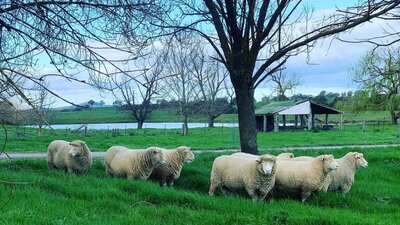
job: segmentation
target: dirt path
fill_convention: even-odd
[[[284,147],[268,148],[267,150],[291,151],[304,150],[332,150],[346,148],[368,148],[391,147],[400,147],[400,144],[380,144],[376,145],[346,145],[338,146],[340,145],[334,146],[323,146],[301,147]],[[8,156],[13,159],[20,158],[46,158],[48,154],[44,153],[7,153],[7,155],[3,153],[0,154],[0,159],[6,159],[9,157]],[[196,153],[217,152],[236,152],[240,150],[238,149],[226,149],[222,150],[195,150],[192,152]],[[91,153],[94,158],[100,158],[104,157],[105,153],[106,152],[95,151]]]

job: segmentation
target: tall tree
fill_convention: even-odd
[[[207,117],[208,121],[208,127],[214,127],[214,120],[228,109],[233,104],[234,94],[230,84],[228,84],[228,74],[221,64],[215,60],[210,59],[210,55],[207,55],[204,46],[200,44],[195,46],[195,51],[189,56],[192,66],[190,71],[195,79],[196,85],[199,89],[197,99],[202,102],[201,113]]]
[[[165,91],[167,96],[171,99],[176,100],[179,106],[179,110],[183,120],[183,135],[188,135],[189,131],[188,125],[188,121],[189,117],[192,113],[191,108],[191,103],[197,95],[198,90],[197,89],[196,83],[191,72],[193,69],[193,61],[190,60],[191,55],[195,54],[196,49],[194,43],[190,40],[187,42],[182,42],[176,41],[172,44],[166,63],[166,72],[169,78],[165,79]]]
[[[398,47],[394,46],[378,49],[375,51],[370,51],[361,59],[359,63],[352,71],[354,77],[353,80],[361,86],[362,90],[369,92],[373,97],[379,96],[379,100],[374,102],[370,101],[369,103],[374,105],[377,107],[386,105],[390,113],[392,123],[397,124],[396,114],[396,110],[399,110],[396,97],[399,93],[400,89],[400,51]]]
[[[276,1],[235,1],[203,0],[201,5],[190,0],[178,0],[179,8],[173,12],[175,16],[180,9],[182,13],[181,25],[175,26],[171,23],[168,27],[195,31],[208,41],[218,55],[218,60],[223,63],[228,71],[235,90],[238,111],[241,151],[254,154],[258,153],[256,133],[254,102],[254,89],[271,74],[275,72],[286,62],[289,57],[302,52],[309,52],[317,40],[345,31],[370,20],[375,17],[390,16],[388,12],[399,7],[400,2],[396,0],[388,1],[376,1],[372,0],[360,1],[358,5],[344,9],[337,9],[335,13],[321,18],[315,18],[310,12],[302,7],[301,1],[280,0]],[[210,29],[211,24],[215,32]],[[173,18],[181,18],[177,16]]]
[[[41,85],[41,81],[50,76],[87,84],[91,82],[94,74],[108,76],[113,69],[122,72],[119,68],[121,63],[140,57],[142,47],[148,45],[147,39],[148,33],[155,34],[155,30],[149,30],[152,18],[163,17],[166,7],[158,4],[156,0],[141,1],[137,0],[105,0],[79,1],[57,0],[44,1],[32,0],[2,0],[0,6],[0,98],[6,100],[16,95],[32,107],[35,107],[26,93],[26,85]],[[108,58],[104,52],[110,50],[117,51],[121,57],[117,58]],[[55,90],[42,86],[53,95],[72,103],[58,94]],[[42,70],[45,66],[48,73],[38,75],[37,71]],[[89,77],[82,76],[81,71],[89,71]]]
[[[298,75],[297,74],[279,70],[279,71],[273,74],[271,74],[271,81],[274,83],[273,92],[277,94],[277,97],[278,101],[283,101],[289,99],[286,95],[288,91],[293,91],[294,88],[300,84],[300,80]]]
[[[138,123],[137,128],[142,129],[145,121],[148,117],[153,109],[151,106],[152,101],[154,100],[159,93],[161,78],[164,68],[163,64],[165,59],[163,53],[158,56],[143,58],[138,66],[139,68],[143,68],[143,72],[138,75],[131,74],[127,76],[123,74],[117,74],[117,76],[111,76],[109,80],[110,89],[116,98],[121,99],[120,104],[117,108],[121,111],[129,115],[132,119]]]

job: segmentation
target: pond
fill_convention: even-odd
[[[92,130],[98,130],[119,129],[137,129],[137,123],[101,123],[99,124],[87,124],[87,129]],[[169,129],[177,129],[182,128],[182,123],[178,122],[166,122],[164,123],[144,123],[142,128],[148,128]],[[58,124],[56,125],[52,125],[52,129],[70,129],[75,130],[80,128],[83,129],[85,125],[79,124]],[[214,127],[238,127],[238,123],[214,123]],[[209,123],[188,123],[189,128],[196,128],[207,127]],[[35,126],[28,126],[31,127],[37,127]]]

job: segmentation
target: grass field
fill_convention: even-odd
[[[40,135],[37,134],[37,130],[30,128],[19,128],[7,126],[7,142],[4,150],[11,152],[45,152],[49,143],[54,140],[58,139],[62,139],[70,141],[78,139],[84,140],[93,151],[104,151],[114,145],[122,145],[132,148],[145,148],[151,146],[156,146],[170,148],[174,148],[181,145],[189,146],[196,150],[211,149],[220,149],[239,148],[239,139],[238,128],[199,128],[189,129],[189,136],[182,136],[180,129],[145,129],[139,130],[135,129],[119,130],[89,130],[86,137],[83,131],[57,130],[55,135],[48,130]],[[343,130],[323,131],[284,131],[278,132],[258,133],[258,145],[260,149],[268,149],[276,147],[310,146],[339,145],[378,144],[395,144],[400,143],[399,135],[400,131],[398,126],[392,125],[380,126],[378,131],[376,126],[371,125],[367,125],[364,132],[356,125],[346,125]],[[0,145],[3,144],[6,138],[4,132],[0,132]]]
[[[0,161],[0,179],[6,181],[35,182],[30,184],[22,185],[0,183],[0,205],[1,211],[0,224],[192,224],[334,224],[397,224],[400,219],[400,190],[398,186],[400,182],[400,155],[398,148],[359,149],[369,162],[369,168],[358,170],[355,183],[346,197],[338,193],[315,193],[303,204],[286,195],[276,198],[273,203],[253,202],[245,195],[227,197],[219,195],[215,197],[206,196],[209,186],[209,178],[212,162],[219,154],[215,153],[197,153],[195,162],[184,166],[181,177],[176,183],[174,188],[160,188],[158,184],[150,181],[132,181],[119,178],[109,178],[105,174],[102,162],[97,158],[88,174],[82,176],[70,175],[60,172],[47,170],[45,159],[30,160]],[[295,155],[315,155],[332,152],[338,158],[353,149],[330,151],[315,150],[297,151]],[[262,153],[277,154],[276,150]]]
[[[54,119],[52,120],[52,124],[63,124],[102,123],[114,123],[131,122],[135,122],[128,115],[120,111],[118,111],[113,107],[103,107],[101,108],[93,108],[92,110],[72,111],[63,112],[59,111],[54,111]],[[169,109],[161,110],[157,109],[153,110],[146,122],[178,122],[182,121],[182,118],[178,112],[174,109]],[[237,120],[236,115],[225,114],[216,121],[221,122],[236,122]],[[196,115],[189,118],[189,122],[206,122],[206,118],[202,116]]]
[[[107,123],[135,122],[125,114],[120,111],[118,111],[113,107],[103,107],[101,108],[93,108],[92,110],[74,111],[63,112],[59,111],[55,111],[55,114],[52,124],[68,124]],[[343,118],[344,122],[356,122],[366,120],[371,120],[390,121],[390,116],[388,112],[382,111],[365,111],[367,112],[351,113],[345,112]],[[156,108],[150,115],[146,122],[181,122],[182,119],[177,110],[173,109],[160,110]],[[216,119],[216,122],[237,122],[237,114],[223,114]],[[189,117],[189,122],[207,122],[207,118],[197,115]],[[339,117],[332,115],[332,121],[337,122]],[[324,117],[320,118],[324,120]]]

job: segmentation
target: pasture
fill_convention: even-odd
[[[278,196],[273,203],[253,202],[246,195],[222,196],[211,197],[207,196],[209,185],[209,176],[214,158],[223,153],[198,153],[193,163],[184,165],[181,176],[173,188],[161,188],[157,183],[149,181],[134,181],[118,178],[106,177],[101,159],[96,159],[92,168],[87,174],[80,176],[66,174],[56,171],[47,171],[46,159],[15,160],[11,161],[5,160],[0,161],[0,177],[1,181],[29,182],[25,184],[17,184],[0,182],[0,206],[2,214],[0,224],[375,224],[397,224],[400,219],[400,190],[398,186],[400,182],[400,156],[399,148],[386,148],[325,150],[313,150],[295,151],[294,155],[315,155],[331,153],[336,157],[340,157],[349,151],[361,151],[370,164],[368,168],[358,170],[355,183],[346,197],[338,193],[321,193],[313,194],[304,205],[291,196]],[[279,151],[264,151],[261,153],[279,154]]]
[[[54,140],[61,139],[70,141],[78,139],[86,141],[89,147],[93,151],[105,151],[110,147],[114,145],[122,145],[133,149],[144,148],[151,146],[157,146],[167,148],[174,148],[181,145],[191,146],[193,150],[220,149],[238,149],[240,145],[239,140],[238,128],[229,128],[225,127],[211,128],[197,128],[189,129],[189,136],[182,136],[180,129],[145,129],[139,130],[135,129],[111,130],[88,130],[85,137],[85,132],[81,130],[55,130],[55,134],[48,129],[39,136],[37,129],[6,126],[7,133],[0,132],[0,143],[3,144],[6,139],[5,151],[10,152],[45,152],[49,143]],[[394,125],[388,125],[380,126],[378,131],[373,125],[367,125],[364,131],[357,125],[345,125],[344,130],[322,131],[284,131],[280,132],[258,133],[258,147],[263,150],[279,147],[314,146],[339,145],[380,144],[398,144],[400,131],[398,126]]]

